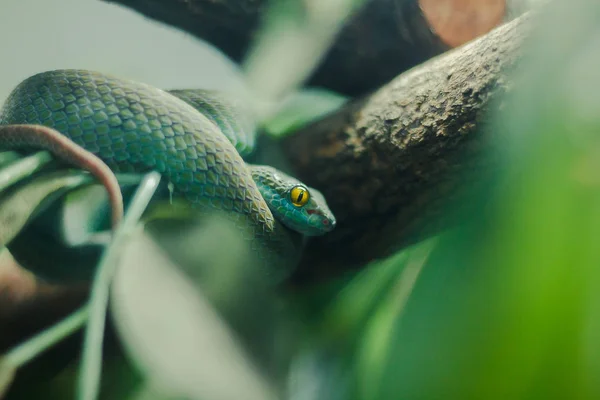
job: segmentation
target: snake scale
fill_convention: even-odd
[[[156,170],[173,184],[174,194],[186,199],[198,210],[218,210],[236,223],[262,260],[267,273],[277,278],[288,274],[297,264],[301,239],[297,233],[307,236],[321,235],[334,229],[335,220],[323,197],[318,191],[271,167],[247,164],[243,158],[253,150],[255,129],[251,117],[234,102],[217,92],[198,90],[181,90],[165,91],[146,84],[85,70],[56,70],[37,74],[21,82],[8,97],[0,113],[0,149],[38,150],[47,149],[63,161],[86,169],[98,177],[109,190],[114,183],[104,169],[108,168],[116,173],[139,173]],[[122,213],[119,192],[110,194],[113,207],[113,222],[117,224]]]

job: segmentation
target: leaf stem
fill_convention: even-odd
[[[2,358],[6,364],[16,369],[27,363],[47,349],[73,333],[84,325],[88,317],[88,305],[82,307],[61,321],[21,344],[14,347],[6,353]]]
[[[160,182],[160,174],[153,172],[145,176],[134,196],[121,224],[116,231],[110,245],[105,251],[101,260],[93,282],[89,304],[90,308],[89,320],[86,328],[83,347],[82,364],[78,384],[77,398],[81,400],[95,400],[98,396],[102,365],[102,352],[106,313],[108,305],[109,287],[115,272],[117,262],[128,240],[136,229],[138,222],[155,192]]]

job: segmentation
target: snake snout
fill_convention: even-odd
[[[334,219],[330,219],[332,220],[328,220],[328,225],[332,228],[330,229],[334,229],[336,225],[336,220]]]
[[[334,229],[336,225],[336,220],[333,218],[328,218],[327,216],[323,216],[322,225],[326,228],[327,232],[328,232]]]
[[[326,213],[321,210],[315,209],[317,210],[311,210],[307,213],[312,214],[311,218],[316,229],[322,234],[332,231],[336,225],[336,221],[334,217]]]
[[[322,220],[322,224],[325,230],[328,232],[334,229],[336,224],[336,222],[335,220],[331,221],[331,220],[325,217]]]

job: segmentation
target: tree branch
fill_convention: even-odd
[[[449,52],[403,74],[369,97],[355,102],[284,139],[281,145],[297,176],[308,184],[322,190],[339,222],[334,232],[312,242],[302,269],[304,273],[333,273],[336,269],[362,265],[367,261],[389,255],[397,249],[451,225],[451,210],[457,211],[469,204],[469,190],[484,181],[495,165],[490,141],[491,133],[487,119],[491,111],[497,111],[499,104],[496,100],[512,85],[507,74],[519,59],[523,40],[529,30],[531,17],[527,14],[467,45]]]

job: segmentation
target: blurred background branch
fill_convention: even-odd
[[[400,73],[434,56],[475,38],[528,9],[536,0],[370,0],[349,19],[308,83],[352,96],[363,94],[373,90],[390,80]],[[181,29],[212,44],[233,60],[239,63],[243,60],[258,31],[263,13],[268,4],[268,0],[104,0],[132,8],[148,17]]]

